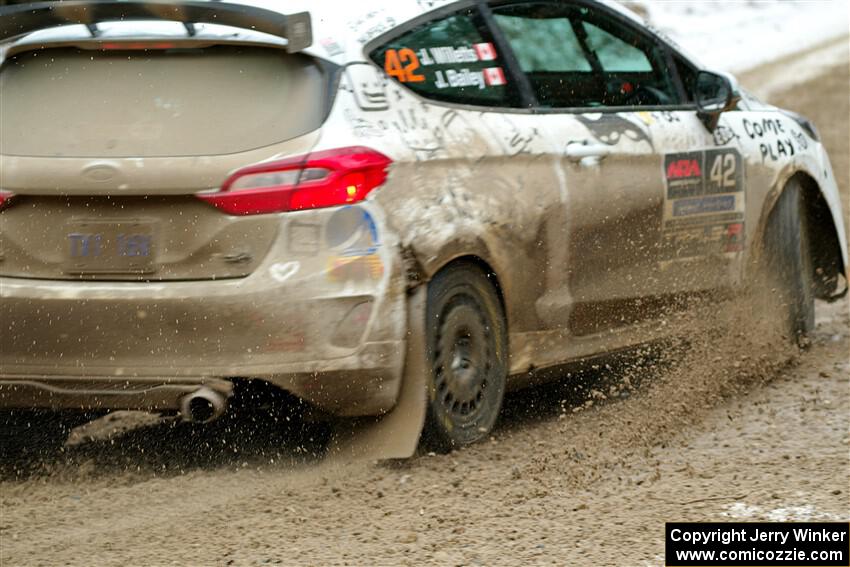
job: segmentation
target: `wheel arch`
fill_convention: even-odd
[[[762,253],[765,232],[772,214],[780,197],[791,183],[799,184],[803,197],[805,221],[813,269],[812,280],[815,286],[815,297],[829,301],[837,300],[847,294],[847,266],[845,266],[841,247],[841,240],[829,206],[817,181],[807,171],[799,170],[784,176],[771,192],[767,199],[761,215],[754,247],[758,256]],[[843,289],[839,289],[841,277],[845,280]]]
[[[815,285],[815,295],[818,299],[835,300],[847,293],[847,268],[844,264],[840,240],[830,209],[816,180],[807,173],[800,171],[791,177],[799,182],[803,191],[804,211],[813,270],[812,279]],[[845,278],[844,289],[836,293],[841,275]]]
[[[500,303],[505,318],[506,330],[510,328],[510,319],[503,289],[502,283],[496,271],[487,260],[476,254],[465,254],[453,257],[440,265],[429,278],[429,280],[436,276],[440,272],[459,266],[473,266],[482,271],[488,280],[493,286]]]

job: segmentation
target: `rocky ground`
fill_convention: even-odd
[[[800,353],[761,328],[760,312],[742,303],[694,311],[694,336],[574,375],[561,383],[511,395],[498,429],[488,442],[449,455],[422,455],[405,462],[336,466],[298,449],[321,446],[318,429],[300,433],[299,445],[286,447],[289,428],[267,423],[229,423],[214,431],[163,424],[95,444],[83,443],[63,450],[4,453],[0,471],[0,565],[264,565],[269,564],[438,565],[663,565],[664,521],[850,519],[850,316],[847,299],[832,305],[818,304],[818,327],[809,350]],[[794,87],[769,94],[772,101],[810,116],[818,126],[832,157],[845,206],[848,202],[850,73],[846,62]]]

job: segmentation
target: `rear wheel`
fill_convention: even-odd
[[[428,408],[424,438],[425,446],[442,451],[480,441],[491,432],[499,415],[504,394],[507,370],[507,339],[505,317],[496,290],[484,272],[473,264],[460,264],[437,274],[429,284],[426,317],[428,360],[431,366],[428,387]]]
[[[764,258],[763,266],[765,270],[769,286],[777,291],[780,303],[783,307],[783,323],[791,338],[800,345],[805,344],[806,337],[814,330],[814,299],[812,275],[812,265],[804,205],[802,188],[797,180],[790,180],[770,215],[765,235]]]

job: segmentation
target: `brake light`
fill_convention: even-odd
[[[219,191],[197,194],[197,197],[232,215],[250,215],[331,207],[362,201],[375,188],[381,185],[387,178],[386,169],[392,162],[389,158],[374,150],[357,146],[312,153],[304,156],[250,166],[236,172],[227,179]]]
[[[2,209],[9,203],[11,199],[14,195],[13,193],[8,191],[0,190],[0,209]]]

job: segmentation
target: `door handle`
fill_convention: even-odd
[[[579,161],[586,158],[595,158],[599,159],[603,158],[611,153],[611,147],[603,144],[594,144],[583,142],[571,142],[567,144],[565,151],[565,157],[572,160]]]

